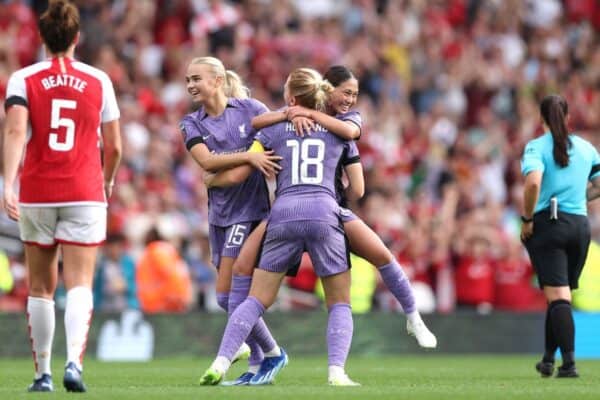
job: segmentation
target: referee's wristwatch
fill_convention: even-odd
[[[528,218],[522,215],[521,216],[521,221],[524,223],[528,223],[533,222],[533,217]]]

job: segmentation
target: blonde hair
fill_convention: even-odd
[[[222,62],[218,58],[207,56],[205,57],[198,57],[191,60],[190,64],[202,64],[210,66],[214,74],[223,78],[224,83],[223,86],[223,91],[226,97],[241,98],[249,98],[249,89],[244,85],[243,81],[239,75],[233,71],[229,70],[226,70]]]
[[[329,94],[335,89],[328,81],[323,79],[320,73],[315,70],[308,68],[297,68],[290,73],[286,83],[290,96],[295,98],[299,105],[309,108],[319,110],[324,110]]]

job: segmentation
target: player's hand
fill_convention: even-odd
[[[217,174],[206,171],[204,171],[203,176],[203,181],[206,187],[209,188],[213,187],[213,185],[212,184],[215,178],[216,175]]]
[[[250,158],[250,163],[253,167],[257,169],[266,176],[270,178],[277,174],[282,167],[278,163],[282,158],[282,157],[275,155],[271,149],[267,151],[258,153],[248,153]]]
[[[4,187],[3,206],[5,211],[9,217],[9,218],[13,220],[18,221],[20,216],[17,198],[12,189],[12,188],[7,185]]]
[[[312,114],[310,109],[300,106],[290,106],[285,110],[286,116],[289,121],[292,121],[294,118],[299,117],[312,118]]]
[[[109,200],[112,194],[113,189],[114,185],[114,182],[104,182],[104,190],[107,202]]]
[[[524,242],[531,237],[533,233],[533,229],[534,225],[533,222],[523,222],[521,226],[521,233],[520,237],[523,242]]]
[[[315,125],[313,120],[306,117],[298,116],[291,120],[291,121],[294,126],[295,130],[297,136],[302,137],[305,135],[309,135],[314,129],[314,125]]]

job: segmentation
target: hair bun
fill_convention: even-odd
[[[65,17],[65,15],[67,3],[65,0],[55,0],[50,2],[49,7],[49,14],[51,18],[57,20],[66,18]]]
[[[325,93],[329,93],[334,90],[334,88],[333,86],[328,80],[324,79],[320,81],[319,86],[320,90],[324,91]]]

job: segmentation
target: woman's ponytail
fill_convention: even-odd
[[[556,163],[561,167],[566,167],[569,163],[568,146],[571,144],[568,137],[569,133],[566,124],[566,118],[568,114],[568,106],[566,100],[562,97],[558,95],[549,95],[544,98],[540,105],[540,112],[543,119],[550,129],[553,139],[553,157]]]

